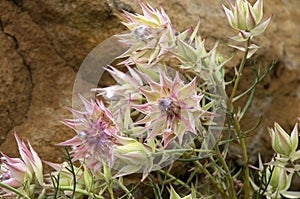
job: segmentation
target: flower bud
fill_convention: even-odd
[[[269,18],[265,21],[261,23],[261,20],[263,16],[263,0],[257,0],[255,4],[253,6],[248,2],[244,0],[236,0],[235,5],[233,5],[229,0],[229,8],[228,8],[223,5],[224,10],[228,20],[230,26],[235,29],[239,31],[239,35],[231,38],[237,41],[244,41],[248,40],[248,38],[252,36],[256,36],[264,32],[270,22],[270,21],[272,17]]]
[[[152,159],[151,155],[150,155],[152,151],[151,147],[145,144],[143,144],[131,138],[121,137],[119,137],[119,140],[122,145],[116,146],[114,147],[113,152],[116,158],[115,169],[117,169],[120,171],[113,177],[118,177],[131,174],[134,173],[141,172],[143,173],[143,177],[142,181],[146,177],[151,170],[153,162]]]
[[[272,140],[272,147],[276,153],[280,154],[281,155],[289,157],[296,151],[298,144],[298,132],[296,124],[295,127],[290,136],[286,133],[284,129],[281,128],[279,124],[275,123],[274,128],[275,129],[270,129],[271,136]]]
[[[288,175],[284,168],[278,166],[274,166],[276,167],[273,170],[272,175],[270,181],[270,185],[272,188],[272,190],[276,190],[280,191],[282,190],[286,190],[290,187],[292,176],[292,174]]]

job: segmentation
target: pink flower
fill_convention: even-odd
[[[130,103],[135,103],[139,104],[143,97],[142,96],[138,89],[143,85],[143,81],[139,74],[133,69],[128,66],[127,65],[128,73],[125,73],[110,66],[106,68],[106,69],[115,80],[118,84],[102,88],[96,88],[92,90],[97,92],[99,96],[100,95],[104,97],[107,103],[109,103],[109,109],[113,114],[117,114],[121,112],[129,112],[128,108],[131,108],[127,105]]]
[[[125,11],[122,17],[126,22],[122,23],[132,32],[118,35],[117,36],[124,45],[130,48],[123,54],[119,57],[121,58],[130,57],[122,63],[133,64],[140,63],[149,64],[154,63],[160,58],[166,55],[169,49],[173,47],[175,44],[176,37],[169,18],[161,6],[160,10],[152,8],[149,4],[143,4],[140,0],[139,2],[143,12],[143,15],[129,13]]]
[[[44,185],[43,170],[42,163],[39,157],[32,147],[29,141],[28,142],[29,150],[24,142],[20,140],[16,133],[14,135],[16,139],[19,151],[21,158],[12,158],[2,153],[1,164],[1,181],[6,184],[12,187],[16,188],[27,187],[31,184],[36,182],[40,185]],[[6,189],[2,191],[9,193]],[[26,186],[23,185],[26,184]]]
[[[89,101],[81,96],[80,97],[84,106],[84,111],[78,111],[70,108],[70,110],[76,118],[74,119],[64,119],[63,123],[75,130],[78,134],[72,138],[68,140],[58,144],[58,145],[63,146],[72,146],[71,156],[73,161],[80,160],[85,160],[89,168],[93,168],[95,172],[97,170],[101,167],[102,160],[109,160],[108,165],[112,164],[113,160],[111,153],[111,148],[114,143],[116,138],[113,136],[119,133],[114,122],[112,113],[107,109],[101,101],[97,100],[95,101],[91,100]]]
[[[146,97],[147,103],[140,105],[133,105],[132,107],[146,115],[142,120],[136,122],[137,125],[144,124],[146,128],[150,129],[147,139],[152,138],[162,134],[163,136],[162,140],[165,147],[175,138],[179,139],[180,144],[182,144],[184,134],[188,132],[195,134],[201,130],[201,125],[200,118],[208,114],[209,113],[201,108],[200,103],[202,95],[197,94],[196,87],[196,79],[193,79],[189,84],[185,84],[180,78],[177,72],[173,81],[166,76],[164,72],[160,72],[160,83],[156,82],[144,75],[144,77],[147,81],[151,89],[140,89],[141,93]]]

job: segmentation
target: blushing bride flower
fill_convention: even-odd
[[[125,11],[121,18],[123,18],[125,22],[121,22],[132,32],[118,35],[117,36],[123,44],[130,48],[118,58],[123,58],[128,57],[128,59],[121,63],[133,64],[139,63],[150,64],[156,61],[167,53],[169,48],[171,48],[175,43],[175,33],[171,25],[171,21],[161,6],[160,10],[152,8],[149,4],[145,4],[140,1],[139,2],[143,12],[143,15],[137,14],[133,14]]]
[[[136,122],[137,125],[144,124],[146,128],[150,128],[150,132],[148,135],[147,139],[153,138],[159,135],[163,135],[162,141],[165,147],[173,140],[178,137],[179,143],[182,144],[184,133],[189,132],[197,135],[197,131],[201,131],[201,125],[200,118],[206,116],[211,115],[199,105],[203,95],[197,94],[196,88],[196,79],[193,79],[189,84],[185,84],[180,78],[177,72],[173,81],[167,77],[164,72],[160,72],[160,82],[158,83],[154,81],[150,78],[144,75],[145,80],[148,82],[150,89],[140,89],[141,93],[145,96],[147,103],[140,105],[132,105],[132,107],[146,115],[143,119]]]
[[[78,134],[72,138],[68,140],[58,144],[58,145],[63,146],[72,146],[71,156],[73,161],[80,160],[84,159],[87,163],[88,167],[94,169],[94,171],[98,170],[101,166],[103,160],[108,160],[108,164],[111,165],[113,162],[113,157],[111,156],[111,152],[112,146],[115,142],[115,135],[117,135],[118,131],[114,122],[112,114],[104,105],[101,101],[97,100],[95,101],[91,100],[89,101],[81,96],[80,97],[84,106],[84,111],[78,111],[70,108],[70,110],[76,118],[74,119],[64,119],[63,123],[75,130]]]
[[[0,172],[1,174],[0,178],[1,182],[10,186],[14,188],[28,188],[31,184],[35,184],[44,185],[43,168],[41,160],[38,155],[34,150],[31,145],[29,141],[28,142],[29,150],[23,141],[22,142],[16,133],[14,135],[16,139],[19,151],[21,158],[12,158],[2,153],[1,162],[1,168]],[[12,193],[6,189],[2,189],[1,197],[7,196],[14,193]]]

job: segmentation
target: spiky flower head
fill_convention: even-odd
[[[91,100],[89,101],[81,96],[80,97],[84,106],[84,111],[78,111],[70,108],[70,110],[76,118],[74,119],[64,119],[63,123],[75,130],[77,133],[77,135],[70,139],[57,145],[66,146],[71,146],[72,150],[71,154],[74,161],[79,160],[85,160],[89,168],[93,168],[95,170],[99,169],[100,166],[103,159],[108,161],[108,164],[112,164],[113,158],[111,155],[111,148],[115,140],[114,135],[117,135],[118,131],[113,119],[112,113],[107,109],[101,101],[97,100],[95,101]]]
[[[200,118],[205,115],[209,115],[207,111],[201,108],[200,103],[202,96],[197,93],[196,88],[196,79],[193,79],[189,84],[185,84],[180,78],[178,72],[173,80],[169,79],[165,73],[166,72],[160,72],[160,82],[158,83],[146,76],[144,76],[149,85],[149,89],[140,89],[140,92],[145,96],[147,103],[140,105],[133,105],[132,107],[146,115],[142,120],[136,122],[136,124],[144,124],[146,128],[150,128],[150,132],[148,135],[147,139],[153,138],[159,135],[163,136],[162,140],[165,147],[174,139],[178,138],[180,143],[182,143],[183,137],[186,132],[190,132],[194,134],[201,130]]]
[[[117,36],[124,45],[129,47],[129,49],[119,57],[129,57],[126,61],[122,62],[128,64],[139,63],[150,64],[156,61],[167,53],[169,48],[173,47],[175,40],[175,34],[171,25],[171,21],[161,6],[160,9],[156,9],[152,8],[149,4],[145,4],[140,1],[139,2],[143,12],[143,15],[138,14],[134,14],[124,11],[123,18],[127,22],[121,22],[129,29],[130,33],[121,34]]]
[[[103,96],[106,101],[109,105],[108,107],[111,112],[115,115],[120,114],[118,113],[122,112],[127,114],[130,113],[130,107],[127,105],[130,103],[139,104],[142,99],[142,96],[138,90],[139,88],[143,86],[143,81],[139,74],[135,70],[128,66],[127,67],[128,73],[125,73],[111,66],[105,68],[115,80],[117,84],[103,88],[96,88],[91,90],[96,91],[98,96]]]
[[[248,1],[244,0],[236,0],[234,5],[228,0],[229,8],[228,8],[223,5],[223,7],[229,23],[231,27],[239,31],[238,35],[231,38],[237,41],[244,41],[248,40],[248,38],[259,35],[265,31],[269,24],[272,18],[273,17],[269,17],[266,21],[262,22],[261,21],[263,17],[263,0],[257,0],[255,4],[252,6]]]

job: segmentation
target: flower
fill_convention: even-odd
[[[122,63],[121,64],[125,63],[130,64],[138,63],[151,64],[152,62],[156,62],[159,58],[163,57],[168,51],[175,43],[175,34],[173,29],[171,25],[171,21],[161,6],[160,10],[152,8],[149,4],[145,4],[140,1],[139,2],[143,12],[143,15],[137,14],[132,14],[128,12],[124,11],[124,13],[121,17],[127,22],[121,22],[132,32],[118,35],[117,36],[123,44],[130,48],[118,58],[130,57]]]
[[[107,67],[106,69],[116,81],[118,84],[110,86],[103,88],[96,88],[91,90],[98,92],[98,96],[103,96],[108,104],[109,104],[108,108],[112,113],[114,115],[123,116],[116,118],[119,125],[122,129],[129,129],[132,124],[131,115],[131,108],[129,104],[140,104],[143,98],[141,94],[138,89],[143,85],[143,81],[139,74],[133,69],[127,66],[127,71],[128,69],[129,74],[120,71],[113,67]]]
[[[28,142],[29,150],[24,142],[20,140],[16,133],[14,135],[16,139],[19,151],[21,158],[12,158],[2,153],[1,164],[1,182],[6,184],[12,187],[17,188],[29,187],[29,185],[37,183],[37,184],[42,185],[44,184],[43,172],[43,168],[42,163],[39,157],[32,147],[29,141]],[[9,193],[8,190],[3,189],[4,192]]]
[[[70,108],[70,110],[76,118],[74,119],[64,119],[63,123],[75,130],[78,134],[72,138],[68,140],[58,144],[58,145],[63,146],[72,146],[72,150],[71,155],[73,161],[80,160],[84,159],[87,163],[89,169],[93,168],[96,172],[101,166],[102,160],[107,160],[110,166],[113,162],[113,158],[111,155],[111,150],[112,146],[115,142],[115,138],[114,136],[119,132],[114,122],[113,116],[111,112],[107,109],[101,101],[97,100],[95,101],[91,100],[89,101],[81,96],[80,97],[84,106],[84,111],[78,111]]]
[[[294,161],[300,158],[300,150],[296,151],[296,150],[298,146],[298,130],[297,123],[295,126],[290,136],[286,133],[284,129],[277,123],[274,124],[274,129],[269,129],[272,141],[272,146],[273,150],[284,158],[287,158],[293,162]]]
[[[137,125],[144,124],[146,128],[150,128],[150,133],[148,134],[147,139],[153,138],[159,135],[163,135],[162,141],[165,147],[173,140],[177,137],[181,145],[182,143],[185,132],[191,132],[194,134],[201,130],[200,117],[207,115],[208,112],[200,107],[200,102],[203,96],[197,94],[196,87],[196,79],[193,79],[189,84],[185,84],[180,78],[177,72],[173,81],[168,78],[164,72],[160,72],[160,83],[155,82],[150,78],[144,75],[144,76],[150,87],[149,89],[141,87],[140,92],[145,96],[147,103],[140,105],[132,105],[133,108],[146,115],[143,119],[136,122]]]
[[[228,0],[229,8],[229,9],[223,5],[223,7],[229,23],[231,27],[239,31],[238,35],[230,38],[240,42],[248,40],[248,38],[259,35],[265,31],[270,22],[272,18],[273,17],[269,17],[266,21],[262,22],[261,21],[263,17],[263,0],[257,0],[255,4],[253,6],[248,2],[245,0],[236,0],[235,5],[234,5],[229,1]]]

